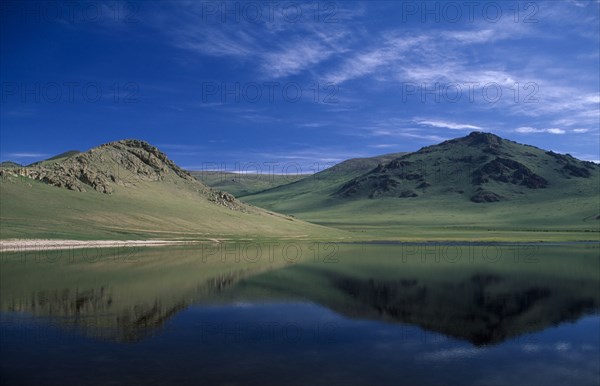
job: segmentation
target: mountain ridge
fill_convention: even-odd
[[[506,184],[529,189],[545,189],[557,179],[557,171],[562,177],[573,178],[590,178],[600,167],[592,162],[580,161],[569,155],[562,155],[505,139],[491,133],[473,132],[467,136],[442,142],[399,157],[385,164],[381,164],[371,171],[349,181],[337,191],[333,195],[348,197],[367,194],[370,199],[383,195],[390,196],[395,195],[400,198],[413,198],[425,193],[435,185],[429,178],[439,179],[436,173],[460,187],[462,192],[469,191],[471,202],[488,203],[510,198],[510,194],[505,187],[491,185]],[[541,168],[540,164],[548,164],[550,159],[559,164],[560,168],[553,171]],[[454,178],[447,171],[454,169],[462,170],[461,177],[467,177],[460,180]],[[450,161],[454,164],[442,166],[443,161]],[[541,162],[533,162],[532,158],[542,158]],[[550,181],[540,174],[546,174]],[[523,147],[528,147],[528,151],[524,151]],[[432,164],[431,158],[436,158]]]
[[[479,229],[492,230],[525,229],[533,231],[547,231],[551,229],[598,231],[600,215],[600,166],[592,162],[579,160],[567,154],[561,154],[502,138],[492,133],[473,132],[465,136],[449,140],[389,159],[359,173],[341,175],[333,179],[318,179],[319,175],[241,198],[245,202],[319,224],[350,229],[354,232],[368,232],[372,230],[395,237],[399,228],[406,234],[421,238],[425,228],[448,234],[450,229]]]
[[[424,147],[413,153],[395,153],[367,158],[351,159],[303,179],[237,198],[230,194],[206,186],[189,172],[182,169],[157,148],[145,141],[130,139],[106,143],[84,152],[48,160],[33,166],[1,169],[2,208],[2,238],[19,237],[80,239],[134,236],[171,235],[239,236],[244,235],[283,237],[354,237],[346,231],[364,233],[358,238],[393,239],[438,239],[443,235],[451,239],[471,229],[491,235],[494,230],[507,231],[598,232],[600,215],[599,189],[600,165],[501,138],[493,134],[476,132],[463,137]]]
[[[171,160],[161,151],[147,142],[135,139],[128,139],[104,144],[84,152],[26,167],[0,169],[0,206],[1,238],[70,239],[129,239],[170,238],[215,239],[237,237],[290,237],[299,238],[338,234],[339,231],[312,224],[241,202],[229,193],[207,187]]]
[[[210,200],[232,209],[242,209],[243,205],[236,200],[231,194],[212,189],[202,184],[187,171],[178,166],[156,147],[143,140],[133,139],[124,139],[103,144],[84,152],[67,152],[35,164],[13,170],[15,174],[43,182],[50,185],[84,193],[90,188],[104,194],[113,194],[116,186],[125,186],[133,184],[138,180],[153,181],[162,181],[169,178],[170,173],[193,184],[199,192],[209,196]]]

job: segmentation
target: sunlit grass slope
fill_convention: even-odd
[[[131,140],[107,144],[86,152],[34,167],[3,171],[0,185],[0,238],[69,238],[84,239],[171,238],[176,237],[201,239],[212,238],[271,237],[298,238],[327,237],[342,233],[241,203],[229,195],[208,188],[173,163],[155,148],[143,142]]]
[[[531,240],[598,240],[600,219],[600,167],[592,163],[499,138],[490,134],[481,133],[427,147],[374,167],[366,172],[352,169],[349,162],[339,164],[347,167],[344,173],[335,173],[333,168],[294,183],[243,197],[245,202],[316,223],[350,230],[354,233],[394,239]]]

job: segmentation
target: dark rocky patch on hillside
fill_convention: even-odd
[[[579,160],[569,155],[558,154],[504,139],[491,133],[474,132],[464,137],[445,141],[437,145],[427,146],[414,153],[409,153],[385,163],[380,164],[369,172],[346,181],[331,195],[335,197],[356,199],[363,198],[373,199],[381,197],[398,198],[437,196],[444,196],[452,193],[462,195],[462,199],[478,203],[488,203],[503,200],[509,200],[527,193],[517,188],[522,187],[532,190],[545,189],[567,183],[574,178],[585,178],[598,177],[600,166],[593,163]]]
[[[592,162],[578,160],[569,154],[565,154],[565,155],[552,152],[553,151],[549,151],[545,153],[555,159],[562,167],[561,171],[565,175],[573,177],[590,178],[592,174],[590,171],[592,171],[597,168],[600,168],[600,166]]]
[[[526,186],[531,189],[545,188],[549,183],[544,178],[536,174],[524,165],[516,161],[505,158],[498,157],[493,160],[485,164],[478,170],[474,172],[473,182],[478,185],[489,182],[490,180],[507,183]]]
[[[502,200],[502,196],[499,195],[493,192],[482,189],[478,189],[475,194],[471,197],[471,201],[475,202],[476,203],[483,203],[496,202]]]

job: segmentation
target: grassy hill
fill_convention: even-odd
[[[143,141],[125,140],[102,145],[83,153],[20,169],[3,169],[0,174],[0,238],[57,238],[96,239],[157,238],[184,238],[205,239],[217,237],[233,238],[248,237],[281,237],[306,238],[333,235],[335,231],[241,203],[229,194],[208,188],[187,172],[177,166],[156,148]]]
[[[239,198],[246,195],[288,184],[305,178],[308,175],[287,175],[265,174],[243,174],[221,171],[190,171],[190,173],[204,184],[210,187],[230,193]]]
[[[126,140],[103,145],[83,153],[69,152],[27,167],[5,167],[0,170],[0,238],[74,238],[78,239],[179,238],[197,239],[258,237],[374,240],[432,240],[525,241],[598,240],[600,236],[600,165],[503,139],[491,134],[474,132],[467,136],[424,148],[412,153],[396,153],[369,158],[351,159],[319,173],[276,187],[292,176],[265,176],[268,180],[234,177],[226,183],[221,175],[210,175],[212,185],[225,187],[241,195],[241,201],[230,194],[208,187],[187,171],[182,170],[156,148],[142,141]]]
[[[571,236],[575,239],[598,239],[600,212],[599,192],[600,184],[600,165],[507,140],[491,134],[475,132],[467,136],[424,148],[380,163],[366,172],[361,168],[352,169],[352,163],[345,163],[345,171],[337,174],[333,168],[297,182],[244,197],[246,202],[313,222],[386,238],[425,239],[482,238],[492,240],[505,238],[508,232],[552,232],[553,236],[536,233],[517,237],[539,239],[564,238],[570,232],[592,232],[585,235]]]
[[[347,160],[320,172],[291,183],[244,196],[244,201],[253,202],[262,207],[281,207],[296,213],[307,210],[311,210],[315,208],[314,204],[323,202],[327,204],[328,198],[335,190],[351,179],[359,176],[371,170],[381,163],[388,162],[407,153],[393,153],[369,158],[358,158]]]
[[[0,168],[19,168],[24,166],[22,165],[12,161],[5,161],[0,163]]]
[[[389,161],[406,153],[394,153],[368,158],[359,158],[347,160],[314,175],[235,174],[235,173],[203,171],[191,171],[190,173],[195,176],[206,185],[229,192],[239,198],[258,193],[270,197],[273,192],[275,198],[278,186],[290,185],[298,196],[311,195],[318,195],[322,192],[315,191],[314,181],[320,181],[322,186],[328,186],[333,183],[357,176],[367,172],[383,162]],[[308,185],[312,189],[307,189]]]
[[[29,165],[27,166],[46,165],[58,162],[63,161],[70,157],[80,154],[81,152],[77,150],[70,150],[72,151],[67,151],[54,156],[49,158],[45,160],[36,162]]]

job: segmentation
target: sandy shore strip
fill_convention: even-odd
[[[215,239],[210,239],[206,241],[192,241],[170,240],[63,240],[41,239],[9,239],[7,240],[0,240],[0,252],[28,251],[43,250],[51,250],[89,248],[139,247],[164,246],[172,245],[205,243],[207,242],[216,243],[220,241]]]

